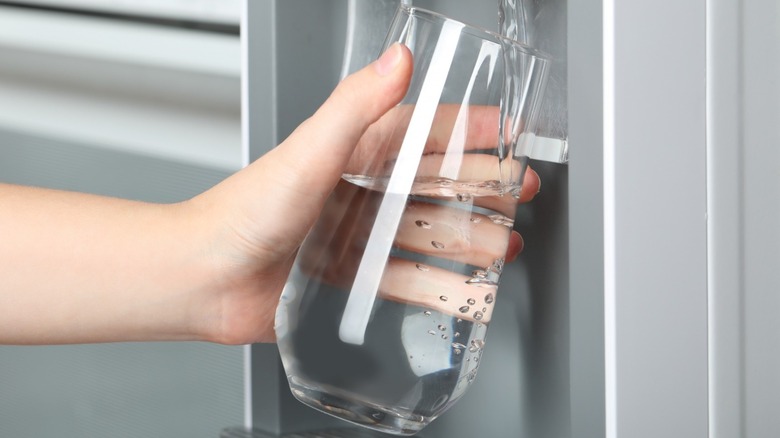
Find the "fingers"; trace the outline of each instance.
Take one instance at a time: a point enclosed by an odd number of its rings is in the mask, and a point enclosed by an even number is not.
[[[497,280],[505,259],[512,260],[523,249],[522,237],[512,230],[512,222],[508,217],[480,208],[473,210],[450,196],[449,200],[417,198],[409,201],[394,239],[394,245],[398,252],[389,259],[379,291],[383,298],[438,310],[465,320],[489,322],[492,311],[492,301],[495,297]],[[323,282],[349,291],[358,269],[381,199],[381,193],[354,185],[342,180],[329,201],[331,206],[320,218],[301,249],[300,267],[307,275]],[[514,207],[516,200],[510,196],[505,197]]]
[[[421,180],[443,178],[447,178],[457,182],[451,190],[457,193],[458,188],[457,184],[464,185],[462,188],[468,192],[479,194],[483,196],[474,198],[476,203],[487,202],[481,206],[499,211],[509,216],[510,214],[506,207],[501,207],[491,204],[506,204],[510,210],[514,210],[516,202],[529,202],[539,193],[541,185],[539,175],[529,166],[523,170],[523,165],[517,159],[507,160],[501,165],[497,156],[474,153],[465,154],[453,159],[444,154],[436,154],[426,155],[421,158],[418,170],[417,178]],[[504,177],[514,182],[522,178],[521,191],[517,194],[513,194],[514,200],[510,201],[511,196],[484,196],[488,194],[495,193],[496,187],[480,187],[479,184],[501,181]]]
[[[450,104],[440,105],[435,117],[427,146],[426,152],[441,152],[454,147],[460,150],[480,150],[495,149],[499,142],[499,108],[495,106],[469,105],[465,106]]]
[[[474,266],[485,267],[491,266],[496,259],[501,259],[505,256],[510,235],[511,225],[502,220],[496,220],[489,215],[437,204],[417,202],[409,204],[402,218],[395,243],[399,248],[416,253],[454,261]]]
[[[434,154],[423,156],[420,161],[417,179],[421,181],[429,181],[445,178],[453,181],[452,185],[442,188],[440,184],[424,190],[414,191],[419,195],[442,196],[454,197],[459,194],[464,193],[473,195],[471,201],[474,205],[500,213],[510,218],[514,217],[517,202],[523,203],[531,201],[539,191],[541,183],[539,176],[534,170],[527,166],[523,172],[523,165],[517,160],[507,160],[501,166],[497,157],[483,154],[467,154],[455,159],[449,159],[446,154]],[[513,193],[511,188],[502,188],[510,193],[498,194],[498,187],[494,184],[502,179],[502,173],[509,174],[509,180],[519,180],[522,176],[522,182],[519,193]]]
[[[519,161],[514,159],[507,159],[501,164],[497,156],[476,153],[470,154],[454,153],[424,155],[421,159],[417,173],[417,179],[431,179],[444,178],[458,182],[461,186],[451,188],[456,191],[460,188],[466,192],[478,195],[494,195],[499,194],[499,187],[495,184],[501,181],[505,181],[510,185],[518,181],[522,175],[523,167]],[[510,186],[502,189],[511,190]]]
[[[498,144],[499,108],[494,106],[443,104],[438,107],[431,127],[425,148],[425,154],[440,153],[447,151],[468,151],[496,149]],[[382,163],[394,160],[397,156],[415,109],[413,105],[400,105],[389,111],[368,129],[356,149],[348,167],[348,172],[355,174],[373,174],[382,167]]]
[[[433,121],[426,146],[425,153],[442,153],[449,149],[454,149],[466,151],[485,150],[497,148],[499,141],[499,108],[495,106],[448,104],[441,104],[438,108]],[[382,119],[382,123],[391,123],[400,124],[406,127],[411,117],[413,107],[399,106]],[[397,133],[402,135],[405,130]]]
[[[491,319],[495,301],[497,286],[492,284],[469,282],[472,277],[459,274],[435,267],[420,264],[406,260],[391,258],[388,263],[381,282],[379,294],[382,298],[415,305],[434,310],[466,320],[475,322],[488,323]]]

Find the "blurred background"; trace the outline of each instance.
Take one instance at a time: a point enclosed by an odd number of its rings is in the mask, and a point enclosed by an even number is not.
[[[241,57],[239,32],[241,5],[239,0],[31,0],[0,3],[0,181],[66,189],[157,202],[172,202],[186,199],[212,186],[241,166],[240,90]],[[217,437],[222,427],[244,423],[243,349],[202,343],[122,344],[39,347],[0,346],[0,437]]]

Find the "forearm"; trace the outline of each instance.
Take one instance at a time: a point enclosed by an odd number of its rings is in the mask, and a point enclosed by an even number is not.
[[[209,273],[205,256],[194,246],[180,205],[160,205],[74,193],[14,186],[0,185],[0,343],[26,344],[178,339],[198,339],[192,316],[198,312],[200,288],[208,287]]]

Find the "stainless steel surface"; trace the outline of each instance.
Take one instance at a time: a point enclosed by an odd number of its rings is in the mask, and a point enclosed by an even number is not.
[[[606,3],[612,20],[604,22],[605,34],[605,252],[607,437],[706,437],[708,433],[707,348],[707,245],[705,83],[705,2],[648,1]]]
[[[777,147],[780,142],[776,122],[780,116],[780,89],[775,79],[780,73],[780,7],[773,1],[737,2],[710,0],[708,4],[708,96],[708,179],[709,191],[710,383],[710,437],[715,438],[771,437],[780,427],[777,408],[780,404],[780,327],[778,323],[780,279],[780,233],[777,224],[780,219],[780,182],[777,170],[780,154]]]
[[[364,429],[352,428],[340,428],[298,433],[289,433],[281,435],[275,435],[256,429],[234,428],[227,428],[220,432],[220,438],[378,438],[394,436]],[[422,434],[417,436],[424,438]]]
[[[780,133],[776,125],[780,117],[780,85],[777,80],[780,75],[780,6],[777,2],[765,1],[742,2],[743,32],[742,70],[743,86],[742,120],[743,124],[743,188],[744,227],[743,231],[744,307],[744,393],[745,437],[769,437],[780,431],[780,418],[777,414],[780,405],[780,292],[780,202],[780,173],[778,169],[780,162]]]
[[[518,225],[528,244],[520,262],[506,273],[496,316],[477,385],[449,412],[425,430],[425,436],[503,436],[566,437],[723,436],[761,436],[776,428],[768,411],[777,404],[777,333],[777,286],[775,209],[766,203],[775,196],[776,132],[772,128],[780,99],[771,78],[776,76],[776,4],[730,5],[714,2],[634,2],[630,6],[612,1],[555,2],[537,2],[557,11],[565,29],[571,159],[569,169],[536,164],[543,177],[542,193],[532,204],[522,207]],[[417,4],[487,28],[495,24],[494,1],[466,2],[420,0]],[[718,40],[726,43],[716,56],[726,68],[708,77],[705,56],[705,17],[720,7],[728,24]],[[708,140],[704,101],[724,102],[716,107],[717,125],[711,123]],[[705,77],[721,92],[705,96]],[[708,322],[708,287],[713,286],[712,303]],[[752,147],[734,151],[737,139]],[[708,372],[714,373],[709,385],[714,398],[709,401]],[[739,124],[729,126],[729,117],[739,117]],[[301,413],[304,423],[316,414]],[[504,398],[492,397],[494,391],[503,391]],[[713,222],[708,237],[707,213]],[[295,409],[281,401],[280,410]],[[734,298],[735,287],[744,291]]]
[[[707,97],[707,149],[708,207],[709,225],[708,229],[709,335],[709,371],[710,413],[709,425],[711,438],[745,438],[744,349],[744,251],[743,247],[744,227],[743,196],[745,195],[742,133],[744,128],[742,101],[743,87],[741,59],[745,44],[740,36],[744,31],[740,13],[743,3],[726,0],[709,0],[708,7],[707,42],[708,46]]]
[[[570,243],[568,256],[570,281],[569,286],[569,385],[572,436],[579,438],[602,438],[606,436],[605,423],[604,261],[604,214],[603,179],[604,175],[603,52],[603,2],[599,0],[579,0],[568,2],[568,73],[569,131],[572,147],[569,167],[569,189],[567,201],[569,212],[568,234]]]
[[[242,66],[242,160],[244,165],[258,158],[275,146],[278,142],[277,123],[278,118],[277,99],[277,58],[276,41],[277,1],[253,2],[244,0],[243,7],[241,34]]]

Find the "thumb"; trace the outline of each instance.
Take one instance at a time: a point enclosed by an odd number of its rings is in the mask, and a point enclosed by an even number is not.
[[[344,79],[315,114],[303,123],[282,143],[273,151],[280,155],[283,162],[289,163],[299,182],[306,181],[305,187],[321,189],[322,193],[316,194],[319,198],[328,194],[338,180],[347,164],[357,143],[368,127],[401,101],[409,85],[412,69],[412,57],[409,49],[400,44],[394,44],[376,61]]]
[[[237,222],[236,228],[243,231],[245,240],[262,243],[262,247],[273,248],[282,255],[296,248],[319,214],[326,200],[338,182],[359,140],[368,127],[401,101],[410,83],[412,68],[412,56],[408,48],[396,43],[373,63],[343,80],[316,113],[302,124],[281,144],[243,170],[219,185],[220,189],[209,191],[213,193],[226,190],[231,194],[225,197],[245,207],[245,214],[237,216],[249,220]],[[257,190],[269,189],[262,202],[257,202]]]

